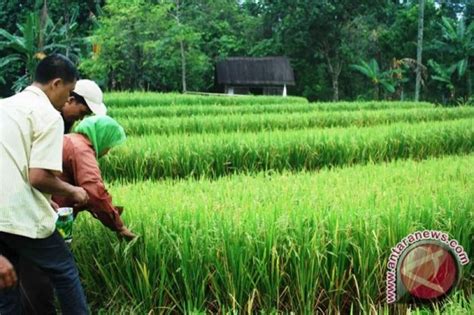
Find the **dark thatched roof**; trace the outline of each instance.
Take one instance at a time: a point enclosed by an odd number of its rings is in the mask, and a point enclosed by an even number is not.
[[[216,70],[218,84],[227,85],[294,85],[294,73],[289,61],[286,57],[264,57],[260,58],[240,57],[231,57],[217,63]]]

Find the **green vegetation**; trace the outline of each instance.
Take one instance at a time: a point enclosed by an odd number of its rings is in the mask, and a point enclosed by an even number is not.
[[[129,243],[120,240],[89,215],[80,214],[75,224],[73,248],[92,313],[103,314],[373,314],[474,314],[474,181],[474,107],[441,108],[438,104],[453,106],[473,104],[474,1],[457,0],[405,1],[342,0],[337,1],[237,0],[190,1],[168,0],[101,1],[11,0],[0,2],[0,97],[6,97],[30,83],[36,64],[46,54],[61,53],[74,60],[82,77],[95,80],[104,91],[109,115],[119,120],[128,133],[127,141],[100,161],[102,173],[116,204],[125,206],[124,220],[139,237]],[[409,233],[425,229],[442,230],[461,243],[471,260],[457,289],[442,303],[421,306],[401,304],[387,305],[385,300],[387,261],[391,248]],[[286,56],[294,70],[295,84],[287,86],[290,97],[221,95],[226,85],[218,83],[216,63],[234,57]],[[422,102],[405,102],[418,98],[416,76]],[[264,93],[260,88],[250,87],[250,93]],[[423,42],[417,29],[423,25]]]
[[[474,111],[473,107],[439,108],[429,103],[377,102],[307,103],[298,99],[291,103],[270,98],[252,97],[241,98],[131,93],[116,93],[108,97],[110,113],[123,124],[129,135],[128,141],[101,161],[103,174],[116,203],[125,206],[124,220],[141,236],[130,243],[117,242],[116,237],[88,215],[81,215],[76,225],[74,251],[91,306],[99,314],[214,313],[279,313],[312,314],[316,313],[441,314],[472,314],[473,280],[465,275],[459,287],[445,303],[419,307],[402,304],[387,305],[385,301],[386,264],[391,247],[412,231],[427,229],[443,230],[461,243],[469,256],[473,257],[474,199],[472,178],[474,174]],[[472,263],[463,268],[464,275],[472,274]]]
[[[179,117],[118,119],[129,135],[165,134],[170,135],[178,133],[211,133],[234,132],[252,132],[280,130],[339,127],[348,127],[353,126],[362,127],[400,122],[408,122],[412,123],[432,121],[438,121],[468,118],[474,118],[474,107],[448,109],[444,108],[419,108],[404,110],[394,109],[374,111],[317,111],[306,113],[300,113],[254,114],[240,114],[213,116],[209,115],[203,116]]]
[[[265,96],[239,96],[217,95],[199,95],[170,93],[166,93],[122,92],[113,92],[106,94],[104,102],[109,106],[115,108],[124,106],[131,107],[163,106],[180,105],[188,106],[205,105],[218,105],[222,106],[235,105],[242,105],[269,104],[308,104],[307,98],[297,97]]]
[[[441,0],[425,1],[423,22],[419,17],[420,0],[386,1],[362,0],[314,1],[298,1],[291,4],[294,10],[288,10],[289,0],[256,1],[252,0],[215,0],[211,1],[149,0],[126,1],[122,0],[93,1],[73,0],[11,0],[0,2],[0,98],[12,95],[15,89],[28,83],[32,68],[42,55],[57,52],[67,55],[78,65],[82,77],[96,80],[103,89],[110,91],[144,91],[175,92],[179,91],[224,92],[224,87],[216,76],[216,63],[229,57],[287,56],[295,73],[295,86],[288,86],[288,94],[306,97],[312,101],[367,100],[414,100],[416,67],[422,70],[421,99],[442,104],[468,103],[472,95],[472,70],[474,27],[474,2],[466,0]],[[419,21],[423,25],[422,64],[417,65],[417,42]],[[250,91],[257,94],[263,92],[257,88]]]
[[[351,165],[373,161],[378,162],[407,158],[422,159],[433,156],[468,153],[474,151],[474,119],[463,119],[453,121],[412,124],[404,123],[364,128],[355,127],[326,129],[314,129],[252,133],[206,134],[130,137],[126,146],[120,147],[101,162],[104,177],[110,179],[126,179],[131,180],[194,177],[217,177],[242,172],[297,170],[311,170],[331,166]]]
[[[474,198],[473,193],[474,155],[463,157],[456,156],[419,162],[411,161],[397,161],[392,163],[299,173],[241,175],[222,178],[216,181],[192,180],[113,184],[110,189],[117,202],[125,206],[124,218],[142,236],[131,244],[117,243],[116,236],[86,214],[81,215],[76,225],[74,250],[90,301],[94,307],[106,307],[111,313],[127,306],[135,313],[146,314],[150,312],[253,312],[292,311],[298,314],[311,314],[318,311],[347,313],[352,309],[354,314],[377,309],[403,314],[407,312],[407,305],[385,306],[385,271],[390,248],[408,234],[417,230],[434,229],[445,231],[460,242],[470,257],[474,255],[472,239]],[[472,295],[472,279],[465,277],[460,286],[468,297]],[[465,275],[472,274],[472,263],[464,268]],[[464,301],[462,309],[469,308],[469,302]]]
[[[167,106],[125,107],[113,107],[109,109],[108,114],[116,118],[124,117],[131,118],[158,117],[168,117],[175,116],[180,117],[200,115],[220,115],[243,114],[259,114],[282,113],[305,113],[325,111],[331,112],[336,111],[382,110],[391,109],[433,108],[433,104],[425,102],[357,102],[351,103],[351,102],[295,104],[288,105],[284,103],[282,104],[262,104],[259,97],[254,97],[252,102],[248,105],[231,105],[227,106],[215,105],[183,105]]]

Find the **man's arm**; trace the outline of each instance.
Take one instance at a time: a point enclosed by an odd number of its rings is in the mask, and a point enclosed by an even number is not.
[[[71,185],[61,180],[54,175],[52,171],[43,169],[35,168],[31,168],[29,171],[29,181],[32,186],[40,191],[44,193],[55,195],[65,196],[71,198],[75,202],[74,206],[77,207],[87,204],[88,200],[88,196],[86,191],[82,188]]]
[[[4,257],[5,256],[0,255],[0,289],[8,288],[13,286],[15,285],[17,281],[17,277],[14,269],[10,262]]]

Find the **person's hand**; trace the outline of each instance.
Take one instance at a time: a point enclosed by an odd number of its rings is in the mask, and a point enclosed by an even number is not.
[[[5,257],[0,255],[0,289],[9,288],[14,286],[17,282],[17,278],[16,273],[12,265]]]
[[[133,240],[136,236],[135,234],[130,231],[127,227],[123,226],[121,230],[117,232],[119,238],[123,238],[129,241]]]
[[[73,190],[72,198],[75,203],[74,202],[74,207],[79,207],[83,206],[87,204],[89,200],[89,198],[86,191],[81,187],[74,187],[74,192]]]
[[[119,214],[121,216],[123,212],[124,208],[123,206],[114,206],[114,207]]]
[[[52,200],[50,200],[50,203],[53,209],[57,212],[59,208],[60,208],[58,204]]]

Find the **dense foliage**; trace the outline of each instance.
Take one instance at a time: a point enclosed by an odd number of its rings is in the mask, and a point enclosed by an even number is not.
[[[414,99],[418,14],[418,1],[360,0],[321,1],[309,0],[246,1],[228,0],[136,0],[83,1],[29,0],[29,1],[0,1],[0,53],[0,95],[8,95],[28,82],[28,69],[34,65],[39,52],[50,53],[56,50],[70,55],[79,64],[82,74],[99,82],[104,88],[117,90],[190,91],[218,91],[214,79],[216,62],[230,56],[265,56],[284,55],[289,57],[296,74],[296,86],[290,89],[290,94],[302,96],[315,100],[395,99],[400,100]],[[426,2],[424,18],[423,69],[422,99],[438,102],[454,104],[467,102],[472,92],[474,13],[473,1],[463,0],[438,1],[430,0]],[[27,50],[18,51],[14,41],[31,41]],[[39,17],[36,25],[27,19],[30,12]],[[27,34],[16,23],[33,31]],[[11,54],[20,54],[13,59]],[[12,84],[23,77],[23,81]]]

